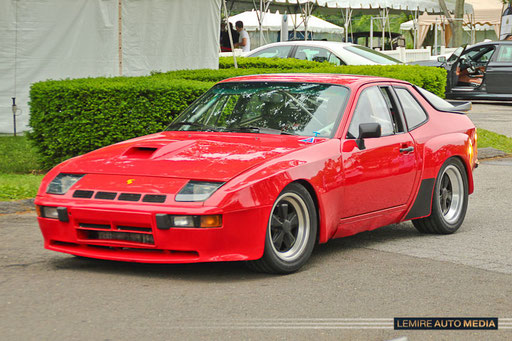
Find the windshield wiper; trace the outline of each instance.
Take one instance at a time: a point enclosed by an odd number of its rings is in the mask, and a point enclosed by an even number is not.
[[[218,127],[212,126],[207,125],[195,122],[189,122],[185,121],[183,122],[179,122],[173,123],[167,128],[170,128],[174,126],[179,126],[177,127],[186,126],[196,127],[201,128],[206,130],[204,131],[213,131],[217,132],[221,130]]]
[[[250,126],[233,126],[227,128],[226,131],[246,132],[259,133],[272,134],[291,135],[295,135],[292,133],[276,129],[268,128],[264,127]]]

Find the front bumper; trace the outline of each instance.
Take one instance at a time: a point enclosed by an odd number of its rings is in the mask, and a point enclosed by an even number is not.
[[[231,212],[223,212],[217,208],[199,206],[185,208],[146,204],[92,204],[86,201],[81,203],[75,199],[71,205],[64,200],[45,200],[45,198],[37,198],[36,205],[66,207],[70,220],[66,222],[55,219],[38,217],[38,221],[44,238],[45,249],[86,257],[110,260],[151,263],[181,263],[252,260],[261,258],[264,250],[266,227],[271,207],[259,207]],[[222,214],[223,223],[220,228],[171,228],[166,230],[158,229],[155,217],[157,213],[184,215]]]

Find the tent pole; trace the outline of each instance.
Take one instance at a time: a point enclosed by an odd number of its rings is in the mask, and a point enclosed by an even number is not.
[[[438,55],[438,36],[437,38],[438,32],[438,26],[437,19],[435,23],[434,36],[434,51],[433,55]]]
[[[223,0],[223,2],[224,14],[227,21],[227,26],[228,34],[230,42],[230,46],[231,46],[235,69],[237,69],[238,68],[236,56],[235,54],[233,40],[230,27],[229,24],[229,18],[226,4],[226,0]]]
[[[382,37],[381,48],[383,52],[385,49],[385,23],[387,14],[385,9],[383,9],[382,12]]]
[[[122,37],[122,0],[118,0],[118,68],[119,76],[123,76],[123,58]]]
[[[373,48],[373,16],[371,16],[370,21],[370,42],[369,46],[372,50]]]
[[[415,49],[419,48],[418,47],[417,45],[418,39],[418,32],[419,28],[418,21],[418,7],[415,11],[415,18],[413,22],[414,22],[414,42],[413,44]]]
[[[263,11],[263,1],[265,0],[260,0],[260,12],[258,17],[259,27],[259,46],[262,46],[263,44],[263,39],[262,24],[264,12]]]

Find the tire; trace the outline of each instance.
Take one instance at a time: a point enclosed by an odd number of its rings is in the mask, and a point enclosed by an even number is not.
[[[417,219],[412,221],[417,230],[422,233],[437,234],[451,234],[458,230],[462,224],[466,214],[468,202],[468,182],[465,168],[461,161],[457,158],[450,158],[442,166],[436,179],[432,202],[432,208],[431,215],[425,218]]]
[[[280,194],[273,205],[267,226],[264,253],[261,259],[247,262],[247,265],[253,270],[260,272],[283,274],[287,274],[292,273],[298,270],[307,262],[311,255],[316,242],[317,228],[317,211],[310,193],[301,185],[297,183],[290,183]]]

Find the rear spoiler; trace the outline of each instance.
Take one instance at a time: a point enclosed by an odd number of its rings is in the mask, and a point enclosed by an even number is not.
[[[463,112],[467,113],[468,112],[472,109],[472,102],[468,101],[447,101],[455,107],[451,110],[449,111]]]

